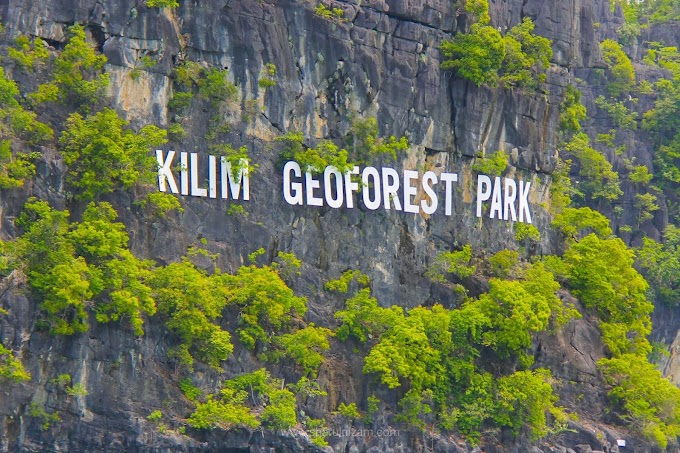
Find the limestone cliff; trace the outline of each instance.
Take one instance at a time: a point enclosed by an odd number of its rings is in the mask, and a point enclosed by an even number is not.
[[[545,86],[539,91],[478,87],[441,69],[440,43],[464,25],[455,1],[366,0],[331,3],[343,11],[343,20],[330,20],[315,14],[316,2],[284,0],[181,0],[178,8],[149,8],[144,1],[5,0],[0,2],[4,45],[19,34],[42,37],[56,53],[64,47],[67,26],[84,23],[91,43],[108,58],[111,103],[135,126],[180,122],[187,134],[183,140],[168,143],[165,149],[209,154],[204,137],[212,112],[195,107],[180,118],[167,107],[173,95],[172,70],[186,60],[226,70],[239,92],[225,119],[231,124],[227,139],[235,148],[245,145],[258,169],[252,174],[250,201],[243,203],[247,215],[230,215],[228,201],[183,196],[184,212],[149,220],[130,191],[118,191],[106,198],[116,207],[131,235],[131,248],[136,254],[163,264],[178,260],[202,238],[224,272],[234,272],[253,251],[263,247],[270,262],[279,251],[292,252],[302,261],[301,275],[290,286],[309,300],[308,322],[329,326],[338,325],[333,316],[344,301],[322,290],[324,283],[349,269],[359,269],[371,277],[373,294],[383,306],[397,305],[409,308],[439,302],[448,307],[460,303],[455,291],[424,276],[438,252],[468,244],[487,257],[503,249],[519,249],[512,223],[474,217],[473,158],[502,150],[510,156],[511,175],[532,182],[532,222],[543,235],[530,253],[543,256],[558,252],[561,247],[550,227],[549,188],[557,160],[559,109],[566,85],[579,83],[588,112],[597,112],[594,99],[606,90],[596,71],[605,65],[597,42],[614,35],[623,18],[620,10],[612,12],[606,0],[569,0],[558,2],[527,0],[490,1],[492,25],[505,31],[528,16],[536,23],[536,33],[552,40],[553,58]],[[0,300],[10,313],[0,320],[0,339],[20,357],[33,378],[28,383],[4,388],[0,393],[0,448],[4,451],[321,451],[302,430],[279,433],[243,429],[177,432],[192,406],[178,387],[178,371],[166,354],[173,343],[161,321],[152,318],[144,336],[138,337],[120,325],[93,323],[85,335],[54,336],[36,326],[40,304],[21,283],[5,282]],[[358,401],[375,392],[384,403],[377,425],[400,429],[399,434],[385,437],[340,435],[329,438],[332,451],[412,451],[617,452],[616,439],[628,439],[627,451],[656,451],[642,439],[618,426],[606,410],[606,389],[595,363],[606,354],[595,319],[586,315],[555,335],[539,335],[532,348],[537,365],[552,369],[561,404],[578,412],[581,419],[570,422],[569,431],[537,444],[503,435],[475,450],[461,438],[399,428],[390,417],[400,395],[379,386],[362,372],[362,358],[352,354],[347,345],[335,340],[318,379],[328,396],[309,400],[300,410],[317,418],[330,413],[342,402]],[[412,147],[393,166],[400,170],[417,169],[461,173],[452,216],[288,205],[281,196],[281,173],[274,138],[289,131],[301,131],[310,146],[325,138],[339,139],[349,131],[351,113],[376,117],[382,135],[406,136]],[[16,219],[29,196],[49,200],[52,205],[83,211],[65,189],[66,168],[54,147],[45,147],[35,180],[20,189],[0,193],[1,234],[6,240],[17,235]],[[225,378],[258,368],[256,357],[239,346],[224,364],[224,374],[198,365],[193,378],[203,389],[216,390]],[[625,131],[616,138],[631,143],[638,164],[652,165],[653,149],[644,131]],[[669,344],[677,341],[677,309],[664,308],[653,335]],[[87,388],[87,395],[66,396],[52,380],[65,372]],[[38,418],[29,416],[31,403],[60,414],[61,422],[44,431]],[[663,207],[642,230],[657,239],[669,219]],[[595,134],[611,130],[610,119],[600,113],[587,122],[586,131]],[[161,434],[146,417],[161,408],[171,429]],[[257,84],[268,64],[276,65],[276,85],[266,89]],[[630,224],[636,213],[626,207],[618,217],[608,211],[615,227]],[[291,367],[275,365],[276,376],[292,381],[297,376]],[[666,369],[678,384],[676,345]],[[158,63],[133,75],[145,55]],[[623,183],[624,200],[632,201],[636,189]],[[623,157],[612,153],[607,157],[620,168]],[[625,232],[622,236],[632,245],[641,239]],[[26,80],[26,88],[41,81]]]

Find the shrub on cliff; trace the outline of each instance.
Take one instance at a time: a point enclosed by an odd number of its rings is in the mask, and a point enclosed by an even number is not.
[[[514,27],[504,36],[492,26],[476,23],[471,26],[469,33],[458,33],[450,40],[445,40],[439,47],[445,58],[441,68],[447,70],[452,70],[460,77],[479,85],[484,84],[494,86],[500,81],[507,86],[529,87],[535,88],[537,82],[545,82],[545,72],[549,65],[552,55],[551,40],[533,34],[534,25],[530,18],[525,18],[522,22]]]
[[[32,94],[30,98],[39,103],[50,101],[59,101],[82,110],[87,111],[101,99],[104,95],[109,83],[109,77],[107,73],[102,72],[107,61],[105,56],[97,54],[93,48],[86,41],[85,29],[77,23],[69,29],[70,35],[69,40],[62,53],[55,59],[51,75],[52,79],[49,83],[41,85],[36,93]]]
[[[9,381],[16,383],[30,380],[31,378],[30,374],[25,370],[21,362],[15,358],[11,350],[7,349],[4,345],[0,344],[0,382]]]
[[[167,142],[166,132],[153,125],[145,126],[136,133],[126,128],[128,124],[114,110],[106,109],[101,112],[85,117],[76,112],[68,118],[65,129],[62,133],[59,142],[65,163],[69,166],[67,181],[71,186],[78,190],[77,197],[84,199],[93,199],[103,194],[109,193],[118,188],[129,188],[138,183],[152,183],[158,163],[149,153],[149,149]]]

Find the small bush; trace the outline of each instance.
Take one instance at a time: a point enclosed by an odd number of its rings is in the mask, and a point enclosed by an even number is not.
[[[508,157],[506,153],[501,150],[498,150],[490,156],[478,158],[472,166],[472,169],[477,172],[485,174],[493,177],[501,175],[506,169],[508,165]]]

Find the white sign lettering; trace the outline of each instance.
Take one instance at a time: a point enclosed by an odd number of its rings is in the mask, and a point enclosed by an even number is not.
[[[413,170],[404,170],[402,175],[395,169],[388,167],[379,168],[368,166],[361,169],[355,166],[344,173],[333,166],[304,172],[297,162],[289,161],[282,167],[282,189],[285,202],[293,206],[309,206],[351,209],[355,208],[355,197],[362,202],[365,208],[372,211],[380,209],[401,211],[411,214],[434,215],[443,203],[445,216],[452,216],[454,212],[454,197],[456,185],[459,181],[459,174],[442,172],[438,175],[432,171],[427,171],[422,174]],[[158,186],[160,191],[206,198],[217,198],[219,192],[221,199],[250,200],[250,190],[249,161],[241,158],[236,172],[224,156],[219,156],[219,170],[216,156],[207,156],[207,163],[196,153],[179,152],[179,187],[173,173],[173,163],[177,152],[157,150],[156,157],[158,164]],[[532,223],[529,200],[531,183],[498,176],[492,178],[481,173],[477,178],[476,201],[476,216],[513,222]]]

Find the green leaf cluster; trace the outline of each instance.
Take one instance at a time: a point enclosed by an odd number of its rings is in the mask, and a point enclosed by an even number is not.
[[[619,175],[613,168],[611,164],[602,153],[591,147],[589,137],[584,133],[577,133],[572,138],[570,142],[566,143],[565,150],[571,155],[579,161],[579,175],[581,178],[579,188],[587,200],[600,200],[613,201],[619,198],[623,194],[619,184]]]
[[[269,333],[283,328],[291,324],[294,318],[304,316],[307,309],[305,297],[297,297],[285,283],[273,267],[267,266],[259,267],[252,265],[240,267],[235,275],[224,274],[219,277],[221,288],[225,293],[228,303],[235,305],[239,310],[239,325],[237,333],[241,342],[249,349],[255,349],[257,343],[268,344],[271,340]]]
[[[43,40],[39,38],[35,38],[32,40],[23,34],[14,39],[14,45],[8,48],[8,56],[14,63],[18,67],[29,71],[33,71],[46,62],[49,57],[47,46]]]
[[[128,123],[118,116],[117,112],[107,108],[100,112],[84,117],[77,112],[70,115],[59,141],[64,160],[69,167],[67,182],[78,191],[78,198],[89,200],[111,192],[118,188],[129,188],[138,183],[148,183],[152,181],[157,167],[156,160],[149,154],[149,149],[167,142],[166,131],[152,125],[146,126],[136,133],[127,128]]]
[[[680,390],[659,372],[653,364],[649,363],[644,355],[632,354],[624,354],[610,358],[601,359],[598,364],[604,375],[606,381],[613,387],[609,394],[614,403],[617,410],[632,427],[664,450],[671,443],[675,443],[680,433]]]
[[[597,107],[605,111],[612,119],[614,125],[624,129],[633,130],[637,128],[637,117],[636,113],[629,110],[623,102],[610,102],[603,96],[599,96],[594,100]]]
[[[670,223],[664,231],[663,242],[659,243],[650,238],[643,238],[643,245],[637,251],[637,258],[645,276],[651,287],[657,300],[670,305],[676,305],[680,299],[680,229]]]
[[[219,368],[221,364],[233,350],[230,333],[213,321],[221,319],[223,308],[228,304],[227,291],[223,286],[222,275],[218,274],[208,275],[186,259],[155,270],[152,277],[151,284],[154,289],[153,295],[157,302],[159,311],[167,317],[166,326],[180,339],[180,344],[174,348],[171,354],[186,368],[193,369],[194,359],[197,358],[215,368]]]
[[[611,96],[617,97],[632,90],[635,84],[635,70],[630,59],[625,53],[619,43],[608,38],[599,45],[602,52],[603,58],[609,69],[610,75],[607,87]]]
[[[559,125],[561,130],[571,132],[579,132],[581,129],[581,122],[586,118],[587,114],[586,108],[581,102],[581,92],[573,85],[569,84],[566,88],[563,100],[560,106],[560,123]]]
[[[167,7],[171,8],[175,8],[179,7],[179,3],[178,0],[146,0],[146,3],[149,8],[155,7],[156,8],[163,8]]]
[[[378,124],[375,118],[369,117],[365,119],[354,117],[344,141],[346,148],[341,148],[329,140],[320,141],[315,149],[304,146],[304,134],[297,132],[291,132],[276,138],[277,142],[281,143],[282,149],[279,157],[282,162],[293,160],[299,163],[303,171],[321,172],[328,166],[333,166],[344,174],[353,169],[355,165],[367,165],[374,159],[385,156],[392,159],[396,159],[398,154],[408,149],[408,141],[404,136],[398,139],[393,136],[383,137],[378,137]]]
[[[570,266],[568,281],[568,285],[574,295],[579,298],[586,308],[594,310],[600,318],[604,341],[613,354],[637,353],[646,354],[649,348],[649,343],[646,338],[651,331],[650,315],[654,307],[646,298],[646,293],[649,287],[643,277],[633,268],[635,254],[618,238],[601,238],[592,233],[577,242],[573,243],[565,253],[562,260]]]
[[[442,64],[443,69],[453,71],[460,77],[479,85],[484,84],[494,86],[500,82],[505,85],[532,88],[536,88],[539,82],[545,82],[547,69],[552,56],[551,41],[533,33],[534,27],[533,21],[527,17],[520,23],[511,28],[504,37],[497,29],[488,24],[488,3],[486,12],[475,13],[481,20],[471,26],[468,33],[458,33],[450,40],[446,40],[441,44],[440,49],[445,58]]]
[[[53,132],[50,127],[36,119],[36,114],[26,109],[19,103],[20,93],[17,84],[6,76],[3,68],[0,68],[0,119],[2,123],[0,127],[0,173],[0,189],[9,189],[23,186],[24,182],[35,174],[35,166],[33,162],[40,155],[36,152],[14,152],[12,144],[21,143],[31,146],[39,145],[47,142],[52,139]]]
[[[46,202],[33,200],[27,203],[18,221],[24,232],[8,251],[14,266],[24,269],[31,287],[43,297],[42,307],[46,312],[54,333],[69,335],[86,331],[88,327],[88,306],[93,303],[98,322],[107,322],[128,318],[136,335],[143,334],[143,317],[154,315],[156,308],[148,282],[151,277],[152,262],[140,260],[133,256],[127,247],[128,237],[123,224],[116,222],[117,215],[109,203],[90,204],[84,212],[82,222],[69,223],[69,212],[53,210]]]
[[[25,369],[21,361],[14,357],[14,355],[11,350],[0,344],[0,382],[6,382],[8,381],[17,383],[31,380],[31,375]]]
[[[327,20],[331,20],[341,22],[345,22],[348,20],[344,16],[344,10],[341,8],[331,8],[327,7],[321,2],[317,7],[314,12],[317,16],[321,17]]]
[[[254,372],[248,373],[226,381],[221,391],[216,395],[208,395],[206,402],[197,402],[196,409],[188,419],[188,424],[194,428],[205,429],[219,428],[228,429],[237,426],[255,428],[261,424],[273,430],[281,430],[290,428],[298,423],[295,407],[295,395],[287,389],[283,388],[280,380],[272,378],[270,374],[264,368]]]
[[[485,156],[477,158],[472,166],[473,171],[485,174],[491,176],[500,176],[506,169],[508,165],[508,156],[503,150],[499,150],[487,157]]]
[[[52,80],[40,86],[37,92],[30,97],[37,103],[58,101],[82,110],[88,110],[99,102],[104,96],[109,83],[108,73],[102,72],[107,61],[105,56],[97,54],[93,48],[87,43],[85,29],[78,23],[69,29],[70,37],[63,51],[54,61],[51,73]]]
[[[559,326],[580,315],[570,307],[565,306],[555,294],[560,285],[540,261],[526,267],[520,280],[491,279],[489,292],[481,295],[478,300],[468,300],[460,308],[450,310],[438,305],[429,308],[417,307],[406,312],[400,307],[381,308],[368,287],[361,288],[347,300],[345,309],[336,313],[342,323],[336,334],[341,341],[352,336],[371,347],[364,361],[364,373],[374,374],[389,388],[405,388],[406,392],[400,401],[399,420],[421,428],[432,412],[445,429],[456,428],[474,443],[485,426],[499,425],[514,428],[527,425],[537,438],[548,431],[545,412],[563,413],[554,404],[556,398],[552,393],[549,376],[545,371],[525,372],[509,380],[497,379],[479,368],[478,360],[482,352],[494,354],[498,360],[516,359],[524,367],[531,365],[531,357],[525,353],[531,342],[531,334],[545,330],[552,324]],[[531,380],[532,388],[521,389],[527,397],[522,406],[511,400],[512,391],[508,390],[517,382],[516,386],[526,385]]]
[[[426,271],[425,276],[434,281],[442,283],[446,281],[445,274],[452,274],[458,278],[463,279],[472,276],[476,270],[475,266],[471,265],[472,257],[472,249],[470,245],[466,243],[460,251],[446,252],[441,252],[435,259],[433,264]]]
[[[329,337],[334,335],[331,330],[323,327],[318,327],[311,323],[311,324],[292,333],[285,334],[278,337],[276,341],[281,347],[285,356],[290,358],[302,367],[304,375],[309,375],[316,378],[319,367],[325,359],[322,353],[330,348]]]

